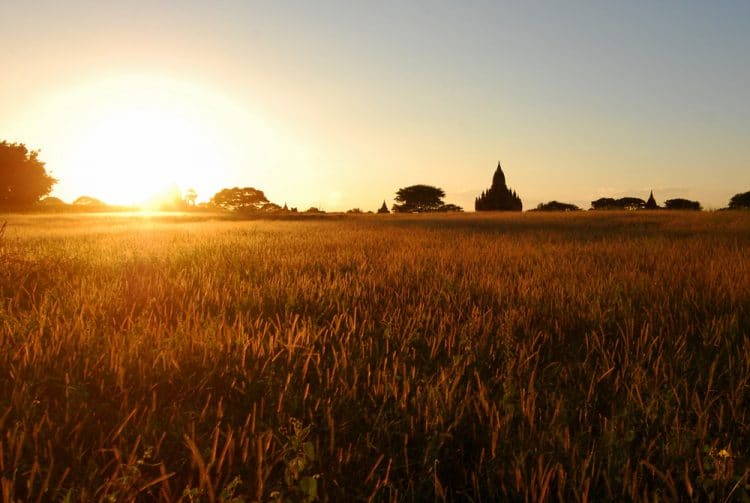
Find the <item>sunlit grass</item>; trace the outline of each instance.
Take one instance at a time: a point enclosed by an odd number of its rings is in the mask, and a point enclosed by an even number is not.
[[[3,500],[224,500],[267,501],[275,498],[351,500],[636,500],[737,497],[748,492],[750,349],[750,220],[744,214],[584,214],[574,215],[363,216],[337,220],[236,222],[170,218],[9,217],[0,245],[0,471]]]

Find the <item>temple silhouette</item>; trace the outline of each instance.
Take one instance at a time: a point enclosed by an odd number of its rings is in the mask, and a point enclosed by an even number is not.
[[[499,161],[494,175],[491,187],[475,199],[475,211],[522,211],[522,201],[518,195],[507,187],[505,177]]]

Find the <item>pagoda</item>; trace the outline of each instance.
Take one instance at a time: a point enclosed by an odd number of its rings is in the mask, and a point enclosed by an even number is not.
[[[475,211],[522,211],[522,201],[518,195],[507,187],[505,177],[499,161],[493,177],[492,186],[475,199]]]

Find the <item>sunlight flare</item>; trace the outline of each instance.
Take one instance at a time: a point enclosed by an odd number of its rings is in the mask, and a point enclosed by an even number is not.
[[[152,206],[164,199],[192,188],[197,191],[199,200],[207,200],[231,177],[232,171],[247,166],[263,165],[263,148],[274,143],[270,130],[225,99],[196,86],[154,77],[130,76],[107,79],[70,93],[66,100],[67,108],[75,111],[65,129],[65,149],[61,154],[66,164],[76,167],[71,185],[79,188],[82,195],[92,195],[110,204]]]

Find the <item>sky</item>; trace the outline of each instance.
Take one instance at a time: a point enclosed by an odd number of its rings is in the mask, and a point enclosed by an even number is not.
[[[170,185],[196,188],[199,200],[207,200],[222,187],[251,186],[263,190],[271,201],[304,209],[312,205],[334,212],[356,207],[374,211],[385,201],[391,206],[397,188],[420,183],[442,187],[446,201],[473,211],[473,198],[489,186],[499,160],[510,186],[523,198],[525,210],[552,199],[588,207],[592,199],[630,195],[646,199],[652,188],[658,203],[678,197],[700,200],[705,208],[725,207],[731,195],[750,189],[750,1],[450,1],[266,1],[67,1],[1,0],[0,5],[0,140],[21,142],[36,150],[58,183],[52,194],[69,202],[83,194],[114,203],[128,203]]]

